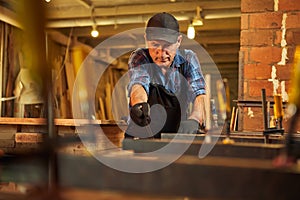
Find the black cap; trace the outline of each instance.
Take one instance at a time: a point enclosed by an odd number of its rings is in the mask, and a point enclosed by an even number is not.
[[[148,22],[147,24],[146,31],[146,36],[147,40],[162,40],[166,41],[170,43],[176,43],[178,38],[179,32],[179,26],[178,22],[174,16],[168,13],[164,12],[162,13],[158,13],[151,17]]]

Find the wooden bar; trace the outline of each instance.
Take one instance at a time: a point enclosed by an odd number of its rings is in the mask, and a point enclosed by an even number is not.
[[[267,142],[265,136],[261,133],[243,133],[239,132],[241,133],[231,133],[230,135],[230,139],[234,140],[234,142],[243,143],[265,143]],[[161,136],[162,139],[172,139],[176,136],[177,139],[185,140],[189,140],[194,137],[194,140],[199,140],[203,141],[207,135],[203,134],[196,134],[198,135],[190,134],[183,134],[179,133],[175,134],[169,133],[162,133]],[[285,141],[283,136],[279,134],[273,134],[275,135],[270,135],[268,139],[268,143],[273,144],[284,144]],[[226,135],[221,134],[223,135],[211,135],[211,140],[214,141],[221,141],[225,139]]]
[[[45,118],[15,118],[5,117],[1,117],[0,120],[0,124],[9,125],[7,124],[20,125],[46,125],[47,121]],[[100,124],[102,123],[101,120],[97,120],[79,119],[54,119],[54,123],[55,125],[66,126],[85,125],[88,124]]]
[[[247,143],[237,143],[224,145],[222,142],[217,142],[210,152],[209,152],[208,156],[217,156],[243,158],[268,159],[272,159],[276,157],[284,148],[284,144],[269,144]],[[153,152],[166,146],[171,140],[164,139],[162,140],[155,140],[139,139],[141,140],[124,139],[122,147],[125,150],[132,150],[137,153]],[[203,144],[203,141],[193,141],[186,151],[183,153],[186,155],[193,155],[198,157],[199,151]],[[180,148],[182,143],[187,142],[178,140],[173,142],[173,146]]]
[[[23,133],[16,133],[15,136],[15,142],[18,143],[39,143],[43,142],[43,134],[39,133],[25,133],[21,132]]]

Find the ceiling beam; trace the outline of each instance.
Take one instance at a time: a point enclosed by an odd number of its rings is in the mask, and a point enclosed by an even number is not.
[[[101,26],[110,25],[133,24],[140,23],[145,24],[147,21],[152,15],[153,14],[145,15],[133,15],[108,17],[100,18],[93,14],[95,21],[91,20],[91,16],[89,14],[89,17],[85,18],[80,18],[76,16],[72,16],[76,18],[70,18],[66,19],[62,18],[58,20],[48,20],[47,24],[45,25],[48,27],[55,28],[74,27],[78,27],[91,26],[95,23]],[[240,11],[238,10],[233,10],[232,12],[224,11],[219,11],[211,12],[211,13],[204,16],[204,23],[206,21],[205,20],[218,19],[236,18],[240,18]],[[190,21],[195,15],[194,11],[189,13],[180,13],[174,14],[178,21]]]
[[[22,26],[16,13],[9,9],[5,7],[1,6],[0,7],[0,21],[2,21],[16,27],[21,28],[22,28]]]
[[[140,5],[142,4],[126,5],[120,6],[102,7],[98,5],[94,5],[94,16],[101,17],[113,17],[117,15],[144,15],[151,14],[155,11],[156,12],[169,12],[174,13],[192,11],[196,13],[196,7],[199,6],[204,10],[209,9],[234,9],[232,8],[240,9],[240,0],[232,0],[228,1],[224,1],[221,3],[217,3],[214,1],[185,2],[166,3],[154,4],[149,4]],[[48,4],[49,8],[47,14],[47,18],[52,19],[58,19],[63,18],[67,19],[70,18],[74,18],[74,14],[78,18],[84,18],[92,16],[90,10],[85,6],[75,6],[55,7]]]
[[[145,43],[142,35],[136,35],[134,36],[122,37],[116,38],[109,40],[101,39],[103,40],[95,39],[85,40],[85,42],[90,44],[91,46],[95,47],[101,44],[101,48],[111,48],[120,49],[135,48],[143,46],[145,46]],[[220,35],[218,36],[205,36],[194,39],[196,40],[191,42],[187,39],[184,40],[182,45],[183,47],[188,46],[190,47],[194,45],[199,45],[199,44],[204,46],[212,44],[239,44],[240,40],[240,39],[239,35],[225,36]],[[236,55],[239,49],[235,49],[237,50]],[[101,42],[105,41],[105,43]]]
[[[203,32],[208,31],[212,31],[226,35],[226,32],[228,32],[228,30],[234,30],[238,32],[235,34],[239,33],[240,29],[240,18],[230,18],[226,19],[221,19],[207,20],[202,27],[195,27],[195,28],[197,32],[197,36],[201,37]],[[97,28],[100,34],[100,37],[104,39],[103,40],[111,36],[113,36],[126,31],[140,29],[144,30],[145,24],[143,23],[137,23],[135,24],[124,24],[115,26],[115,25],[102,26],[98,26]],[[78,37],[90,37],[91,26],[89,27],[74,27],[73,30],[73,36]],[[180,21],[179,25],[180,27],[180,31],[185,34],[189,23],[188,21]],[[64,28],[60,29],[65,35],[69,35],[70,29],[68,28]],[[227,31],[225,32],[220,32],[222,31]]]

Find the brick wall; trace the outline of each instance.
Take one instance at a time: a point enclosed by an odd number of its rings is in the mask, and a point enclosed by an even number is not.
[[[284,102],[288,100],[289,87],[290,83],[291,71],[293,64],[293,58],[296,45],[300,45],[300,0],[241,0],[241,14],[240,65],[240,82],[242,90],[239,91],[239,100],[261,100],[261,89],[266,88],[267,101],[273,101],[273,96],[274,92],[282,94]],[[245,131],[263,131],[262,108],[243,108],[241,115],[239,129]],[[288,116],[285,114],[284,125],[285,130],[288,125]]]

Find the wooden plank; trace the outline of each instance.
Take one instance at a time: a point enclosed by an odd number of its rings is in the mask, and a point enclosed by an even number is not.
[[[46,125],[47,122],[45,118],[17,118],[5,117],[1,117],[0,120],[0,125],[23,125]],[[78,125],[95,124],[101,124],[101,120],[97,120],[81,119],[54,119],[54,124],[60,126],[74,126]]]
[[[60,126],[78,126],[92,124],[100,124],[103,122],[100,120],[82,119],[55,119],[54,122],[55,125]]]
[[[284,148],[284,144],[270,144],[248,143],[234,143],[230,145],[225,145],[221,142],[217,142],[207,156],[235,157],[240,158],[271,159],[277,156]],[[141,153],[152,152],[162,148],[168,144],[169,144],[170,140],[150,140],[146,139],[140,140],[124,139],[121,147],[125,150],[132,150],[137,153]],[[193,155],[198,157],[199,151],[203,144],[203,141],[197,140],[192,143],[184,153],[186,155]],[[183,140],[181,141],[177,141],[173,142],[174,147],[180,148],[182,144],[187,143]]]
[[[44,118],[21,118],[5,117],[1,117],[0,120],[0,124],[6,124],[4,125],[8,124],[23,125],[42,125],[46,124],[46,119]]]
[[[43,142],[43,140],[44,134],[40,133],[27,133],[21,132],[23,133],[16,133],[15,136],[15,142],[18,143],[39,143]]]
[[[230,138],[234,140],[235,142],[240,143],[265,143],[265,137],[262,132],[260,133],[247,134],[247,132],[243,133],[239,132],[231,132],[230,134]],[[173,139],[176,135],[178,140],[189,140],[193,137],[195,141],[199,140],[202,141],[206,138],[204,134],[199,134],[195,135],[191,134],[178,134],[162,133],[161,137],[163,138],[161,139]],[[284,144],[285,140],[284,141],[284,136],[276,134],[272,135],[270,135],[269,142],[271,144]],[[226,135],[215,135],[211,134],[211,140],[214,141],[221,141],[226,138]]]

